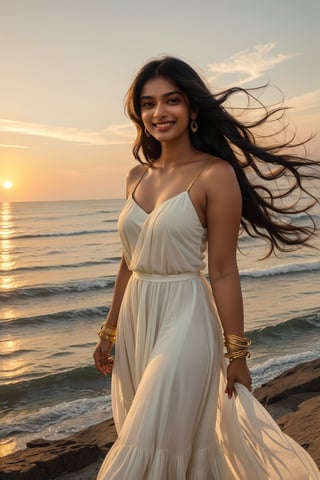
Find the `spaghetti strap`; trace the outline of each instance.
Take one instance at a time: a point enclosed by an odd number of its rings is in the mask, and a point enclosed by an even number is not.
[[[148,169],[148,168],[147,164],[146,167],[143,172],[139,179],[138,180],[134,188],[131,193],[132,197],[133,196],[138,186],[146,173]]]
[[[189,192],[193,185],[197,180],[206,168],[207,168],[208,164],[207,162],[204,167],[200,169],[200,170],[192,180],[188,186],[186,190],[188,192]]]

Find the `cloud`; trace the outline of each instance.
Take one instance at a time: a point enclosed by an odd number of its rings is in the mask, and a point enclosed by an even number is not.
[[[50,138],[68,142],[73,142],[88,145],[109,145],[126,144],[131,143],[134,137],[134,127],[130,124],[111,125],[101,130],[94,131],[72,127],[56,126],[5,119],[0,119],[0,132],[13,133],[23,135],[38,136]]]
[[[303,94],[298,96],[292,97],[285,102],[288,106],[293,108],[295,112],[303,112],[307,111],[309,112],[314,110],[318,110],[320,107],[320,88]]]
[[[309,92],[304,93],[304,94],[287,99],[285,103],[290,109],[289,113],[291,118],[293,118],[299,126],[299,130],[303,126],[307,136],[311,134],[317,134],[317,140],[316,144],[319,149],[319,142],[320,132],[319,128],[320,122],[320,89],[316,89]]]
[[[7,148],[24,149],[29,149],[30,147],[22,145],[8,144],[0,144],[0,148]]]
[[[275,66],[297,55],[297,53],[283,54],[271,54],[277,44],[274,42],[261,45],[256,45],[251,51],[247,49],[236,53],[224,61],[208,65],[208,71],[213,74],[208,79],[210,83],[223,75],[230,74],[240,74],[243,76],[236,81],[237,85],[241,85],[255,80],[263,76],[264,74]]]

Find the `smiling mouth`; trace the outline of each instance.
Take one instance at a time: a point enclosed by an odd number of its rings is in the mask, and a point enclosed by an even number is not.
[[[168,128],[172,126],[175,122],[173,120],[172,122],[168,122],[156,123],[153,125],[157,128]]]

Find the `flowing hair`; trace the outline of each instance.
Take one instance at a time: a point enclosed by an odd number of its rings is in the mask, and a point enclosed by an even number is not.
[[[295,136],[277,143],[269,141],[275,134],[256,134],[257,130],[275,120],[280,122],[282,134],[287,128],[282,122],[286,108],[281,105],[267,108],[251,93],[253,89],[247,90],[238,87],[227,89],[214,96],[196,71],[182,60],[172,57],[165,57],[157,60],[152,60],[141,68],[128,91],[126,99],[126,112],[136,126],[137,134],[133,147],[133,155],[141,163],[149,163],[159,158],[161,154],[161,143],[152,136],[146,134],[141,117],[141,93],[145,82],[154,77],[164,77],[177,85],[187,98],[191,108],[198,112],[197,117],[198,131],[190,136],[192,146],[199,151],[223,159],[232,165],[238,180],[243,201],[241,225],[248,235],[256,238],[261,237],[268,241],[270,248],[267,256],[276,251],[286,251],[294,249],[301,245],[309,245],[309,240],[316,231],[316,226],[310,210],[320,200],[305,185],[304,180],[319,179],[319,162],[291,152],[298,147],[304,147],[305,141],[295,143]],[[243,93],[248,99],[256,101],[262,112],[259,118],[250,122],[242,122],[227,110],[226,102],[237,93]],[[303,224],[296,222],[297,217],[302,215],[307,221]],[[286,185],[279,188],[277,180],[286,179]],[[268,182],[273,182],[273,189],[269,188]],[[290,204],[286,204],[284,200],[290,200]],[[262,144],[257,143],[258,137]]]

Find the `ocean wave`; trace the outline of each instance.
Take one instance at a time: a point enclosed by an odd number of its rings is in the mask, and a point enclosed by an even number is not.
[[[100,386],[101,390],[105,389],[110,390],[110,377],[105,378],[99,375],[94,365],[86,366],[34,378],[13,383],[8,383],[0,386],[0,403],[2,410],[6,410],[7,405],[11,407],[18,402],[26,404],[33,402],[37,403],[40,398],[59,397],[62,402],[63,391],[68,397],[75,396],[73,392],[84,391],[89,391],[96,390]]]
[[[22,355],[24,356],[32,352],[32,350],[28,349],[20,349],[22,350],[17,350],[12,352],[8,351],[9,352],[0,352],[0,357],[8,357],[12,358],[17,357]]]
[[[100,411],[106,419],[111,415],[111,399],[110,395],[93,396],[67,401],[63,401],[50,406],[43,407],[29,412],[24,411],[23,413],[16,412],[14,416],[10,416],[6,421],[0,424],[0,437],[4,438],[10,436],[33,433],[46,428],[51,425],[60,424],[68,420],[77,418],[94,411],[96,416]]]
[[[115,229],[96,229],[92,230],[79,230],[67,232],[62,231],[58,232],[39,233],[33,234],[20,234],[9,237],[10,240],[23,239],[47,238],[52,237],[67,237],[83,235],[105,234],[111,233],[115,233],[119,230]]]
[[[273,379],[277,376],[289,369],[294,367],[299,364],[318,358],[318,352],[310,351],[301,352],[285,355],[280,354],[275,357],[270,358],[250,368],[252,379],[253,388],[257,388],[263,384]]]
[[[320,260],[315,260],[313,261],[304,262],[290,263],[281,265],[277,265],[270,267],[259,269],[249,269],[241,270],[240,275],[243,278],[249,277],[250,278],[255,278],[266,277],[276,275],[282,275],[299,273],[313,271],[320,271]]]
[[[105,317],[109,311],[109,307],[105,305],[94,307],[89,307],[77,309],[62,311],[44,315],[40,315],[28,317],[22,317],[10,319],[2,320],[2,325],[19,326],[24,326],[30,327],[52,323],[65,321],[68,320],[68,322],[73,321],[77,321],[80,319],[91,319],[94,317]]]
[[[104,210],[100,210],[95,213],[99,214],[107,214],[114,213],[118,215],[120,210],[118,208],[116,209]]]
[[[104,289],[114,287],[115,278],[110,276],[108,277],[101,277],[99,278],[81,281],[72,281],[61,284],[52,284],[28,287],[23,287],[5,291],[0,293],[0,299],[17,299],[35,297],[40,297],[56,295],[62,295],[68,293],[73,293],[91,291]]]
[[[300,336],[304,333],[320,328],[320,310],[318,310],[303,316],[292,318],[283,322],[281,322],[275,325],[272,325],[246,332],[254,344],[260,344],[273,341],[276,339],[283,339],[292,338],[296,336]]]
[[[118,263],[121,261],[121,257],[110,257],[108,258],[104,258],[100,260],[92,261],[87,261],[76,263],[65,264],[47,265],[36,265],[29,267],[14,267],[8,270],[4,270],[0,269],[0,272],[4,271],[7,275],[10,272],[29,272],[31,273],[35,271],[50,270],[69,269],[86,267]],[[58,251],[48,252],[48,255],[52,254],[61,253]]]

